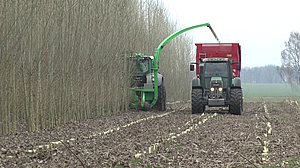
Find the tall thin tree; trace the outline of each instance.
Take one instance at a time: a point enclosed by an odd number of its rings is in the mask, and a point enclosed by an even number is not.
[[[300,84],[300,36],[299,32],[291,32],[289,40],[286,42],[285,43],[286,50],[285,48],[281,53],[281,58],[282,64],[279,70],[281,76],[284,82],[291,84],[293,86],[299,86]]]

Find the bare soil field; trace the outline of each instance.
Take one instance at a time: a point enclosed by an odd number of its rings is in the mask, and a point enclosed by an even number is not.
[[[245,167],[296,167],[300,165],[300,107],[297,102],[288,101],[278,103],[250,102],[244,102],[244,113],[240,116],[228,114],[226,110],[217,108],[208,108],[204,114],[191,114],[190,103],[180,103],[168,104],[168,110],[164,112],[150,111],[134,111],[77,122],[73,122],[56,128],[33,133],[20,133],[13,135],[0,137],[0,167],[8,168],[13,167],[128,167]]]

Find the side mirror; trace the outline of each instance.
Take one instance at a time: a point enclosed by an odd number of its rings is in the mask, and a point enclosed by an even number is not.
[[[194,65],[191,64],[190,67],[190,71],[194,71],[195,69],[194,70]]]
[[[241,70],[240,64],[237,64],[236,66],[236,70],[239,70],[237,71]]]

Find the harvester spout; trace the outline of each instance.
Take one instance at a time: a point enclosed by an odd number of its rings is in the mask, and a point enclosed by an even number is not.
[[[159,61],[159,57],[162,50],[164,46],[168,43],[173,39],[179,35],[183,33],[192,29],[199,28],[197,27],[202,27],[206,26],[209,27],[214,36],[217,40],[219,42],[220,42],[218,38],[209,23],[204,23],[206,24],[202,24],[189,27],[176,32],[172,34],[161,42],[157,48],[155,52],[155,54],[152,69],[153,67],[154,73],[154,98],[152,103],[151,104],[151,108],[155,105],[158,99],[158,75]]]
[[[209,28],[216,39],[220,44],[220,41],[213,29],[209,24],[208,26]]]

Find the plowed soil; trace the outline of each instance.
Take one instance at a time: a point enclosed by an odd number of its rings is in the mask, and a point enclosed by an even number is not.
[[[256,167],[273,165],[279,167],[288,167],[292,165],[299,165],[300,155],[300,115],[299,105],[290,101],[285,101],[280,103],[244,102],[244,110],[241,116],[228,114],[227,109],[209,108],[202,114],[191,114],[190,103],[169,104],[166,112],[149,111],[132,111],[110,116],[96,118],[79,122],[75,122],[51,129],[33,133],[24,132],[13,135],[0,137],[0,167],[117,167],[214,167]]]

